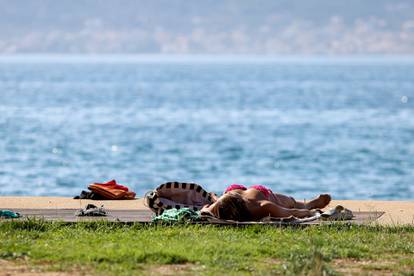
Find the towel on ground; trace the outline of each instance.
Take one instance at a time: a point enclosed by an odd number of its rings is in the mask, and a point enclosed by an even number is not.
[[[77,199],[83,199],[106,200],[116,200],[135,199],[136,194],[128,189],[128,187],[118,184],[116,180],[112,180],[105,183],[93,183],[88,186],[88,189],[92,192],[82,191],[80,195],[73,198]]]

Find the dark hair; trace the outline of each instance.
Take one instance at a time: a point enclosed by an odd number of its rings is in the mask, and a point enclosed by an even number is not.
[[[246,205],[246,202],[239,193],[233,192],[227,192],[217,203],[218,207],[218,211],[217,213],[219,218],[222,219],[238,221],[247,221],[251,220],[251,215]]]

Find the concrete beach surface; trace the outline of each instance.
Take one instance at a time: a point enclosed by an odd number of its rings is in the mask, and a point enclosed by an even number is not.
[[[74,199],[66,197],[25,197],[5,196],[0,198],[0,209],[79,209],[84,207],[90,203],[98,206],[103,205],[109,210],[150,210],[145,206],[142,198],[134,200],[106,200],[102,201],[96,200]],[[335,207],[337,205],[341,205],[356,212],[361,212],[365,211],[374,212],[386,212],[375,222],[381,225],[393,226],[396,225],[414,225],[414,201],[384,201],[362,200],[333,200],[326,209]]]

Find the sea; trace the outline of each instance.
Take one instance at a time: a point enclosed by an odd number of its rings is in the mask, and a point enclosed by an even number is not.
[[[114,179],[135,191],[139,197],[167,181],[195,182],[212,192],[221,193],[229,184],[266,185],[274,191],[302,199],[329,192],[336,199],[414,200],[414,57],[271,57],[249,56],[110,56],[21,55],[0,57],[0,195],[33,196],[76,196],[92,182],[103,182]]]

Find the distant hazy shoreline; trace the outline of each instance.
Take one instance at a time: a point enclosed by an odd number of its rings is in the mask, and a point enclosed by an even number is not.
[[[0,63],[47,63],[51,62],[74,63],[82,62],[91,63],[134,63],[159,62],[184,63],[189,62],[212,63],[220,63],[224,62],[237,63],[253,62],[268,63],[288,62],[299,63],[328,63],[332,62],[339,63],[366,63],[387,62],[410,63],[414,63],[414,55],[279,55],[210,55],[202,54],[198,55],[194,54],[185,55],[173,54],[54,54],[33,53],[29,54],[0,54]]]

